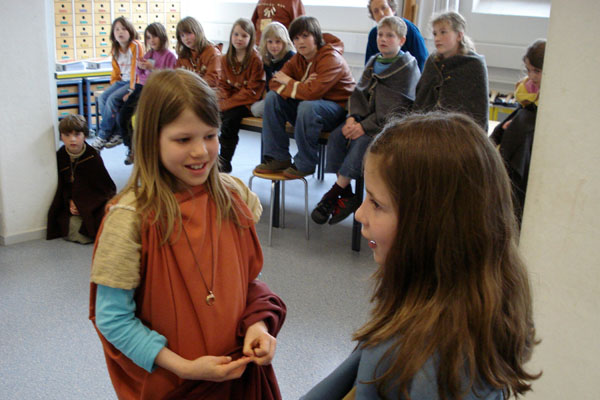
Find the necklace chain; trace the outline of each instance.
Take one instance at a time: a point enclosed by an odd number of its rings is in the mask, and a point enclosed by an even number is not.
[[[195,253],[192,247],[190,239],[184,226],[182,224],[182,228],[188,244],[192,256],[200,274],[203,283],[208,293],[206,297],[206,301],[207,305],[212,306],[216,299],[216,298],[213,292],[214,286],[215,270],[215,266],[216,262],[214,260],[215,254],[213,254],[213,261],[211,281],[210,289],[208,286],[201,270],[200,265],[197,260]]]

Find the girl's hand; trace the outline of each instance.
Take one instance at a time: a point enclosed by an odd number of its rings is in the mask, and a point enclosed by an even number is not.
[[[125,100],[126,102],[130,94],[129,92],[124,95],[122,100],[125,102]]]
[[[253,360],[249,357],[243,357],[237,360],[233,361],[231,357],[227,356],[204,356],[193,360],[189,361],[183,373],[179,376],[184,379],[193,380],[204,380],[216,382],[221,382],[240,378],[245,370],[248,363]]]
[[[153,63],[148,60],[141,58],[142,59],[138,59],[138,65],[139,65],[141,69],[149,70],[153,70],[154,68],[154,67]]]
[[[281,71],[277,71],[273,76],[272,79],[281,84],[286,85],[291,81],[291,77]]]
[[[505,130],[506,130],[512,121],[512,119],[507,121],[502,125],[502,129]]]
[[[73,215],[80,215],[80,214],[75,204],[71,198],[69,201],[69,203],[70,213]]]
[[[172,372],[182,379],[195,380],[205,380],[219,382],[239,378],[245,370],[247,364],[253,360],[249,357],[243,357],[234,361],[228,356],[206,356],[200,357],[194,360],[188,360],[175,353],[166,347],[163,347],[155,358],[155,364]]]
[[[268,333],[268,329],[264,321],[259,321],[248,328],[244,339],[243,354],[251,358],[252,361],[258,365],[264,366],[270,364],[275,354],[276,346],[276,339]]]

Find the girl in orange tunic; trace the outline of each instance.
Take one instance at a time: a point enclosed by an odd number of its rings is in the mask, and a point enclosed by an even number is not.
[[[213,89],[218,87],[221,74],[221,66],[220,62],[221,52],[220,46],[214,45],[206,38],[202,27],[198,21],[192,17],[186,17],[179,21],[176,27],[176,33],[177,41],[176,50],[178,58],[176,68],[184,68],[195,72],[207,82]]]
[[[139,101],[135,140],[136,156],[131,180],[112,203],[103,222],[95,247],[91,278],[90,314],[102,341],[112,382],[120,399],[163,399],[183,387],[201,391],[206,398],[229,398],[234,393],[259,393],[248,398],[281,398],[270,363],[275,353],[275,336],[285,317],[285,305],[263,285],[255,281],[262,267],[262,251],[253,225],[262,211],[258,199],[240,181],[219,172],[215,165],[218,151],[219,110],[216,95],[196,74],[180,69],[157,71],[149,77]],[[275,298],[275,302],[257,302],[257,291]]]
[[[230,173],[232,169],[231,163],[239,138],[239,132],[241,121],[244,117],[251,116],[250,107],[261,99],[265,86],[265,78],[264,67],[258,52],[255,48],[255,31],[252,22],[245,18],[241,18],[234,22],[230,36],[229,47],[226,55],[222,57],[222,75],[220,85],[220,93],[222,97],[220,102],[223,124],[221,128],[220,142],[221,146],[220,155],[221,171]]]

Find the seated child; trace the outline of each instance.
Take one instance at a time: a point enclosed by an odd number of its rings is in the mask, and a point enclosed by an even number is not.
[[[441,110],[461,112],[471,116],[487,132],[489,105],[487,68],[484,57],[475,53],[475,48],[470,38],[465,35],[466,21],[461,15],[455,12],[447,12],[435,16],[431,22],[436,50],[428,57],[417,88],[413,110],[422,112]]]
[[[319,224],[323,224],[329,220],[330,224],[338,223],[355,211],[361,203],[362,194],[353,195],[350,179],[359,179],[362,175],[364,154],[373,137],[381,131],[387,118],[392,114],[401,115],[409,111],[415,96],[415,89],[420,76],[420,72],[415,58],[409,53],[401,51],[401,47],[406,38],[407,27],[402,18],[389,16],[381,19],[377,28],[378,35],[377,42],[380,52],[372,57],[367,64],[361,78],[348,102],[348,115],[345,121],[329,134],[327,146],[327,162],[325,172],[337,173],[336,183],[323,197],[311,214],[312,220]]]
[[[262,173],[282,172],[287,178],[295,179],[313,174],[318,159],[318,138],[323,130],[331,131],[343,121],[346,115],[345,105],[354,88],[355,82],[348,65],[343,57],[343,44],[337,37],[328,34],[322,35],[320,25],[314,17],[302,16],[294,20],[290,26],[289,32],[297,52],[271,79],[270,90],[266,95],[263,125],[264,162],[256,167],[255,171]],[[284,126],[288,121],[294,125],[294,136],[298,149],[292,165],[289,149],[289,138]]]
[[[527,76],[516,84],[515,97],[519,104],[518,108],[509,115],[502,123],[498,124],[491,135],[491,139],[498,145],[512,183],[514,206],[517,217],[520,223],[522,219],[531,155],[539,97],[546,40],[541,38],[530,45],[523,59],[527,72]]]
[[[98,331],[112,383],[119,399],[229,399],[268,400],[281,398],[271,362],[276,352],[276,335],[285,319],[285,304],[263,283],[256,279],[263,267],[263,256],[255,227],[262,210],[257,197],[240,180],[219,172],[217,167],[218,151],[219,109],[216,93],[195,73],[181,69],[164,69],[151,74],[140,96],[134,135],[136,156],[132,174],[125,188],[114,200],[104,220],[93,257],[90,290],[90,318]]]
[[[116,194],[116,187],[105,167],[100,156],[93,147],[86,145],[85,140],[89,132],[85,119],[79,115],[69,115],[62,119],[59,124],[60,139],[65,144],[57,151],[58,185],[56,193],[48,213],[47,234],[47,240],[62,237],[67,240],[82,243],[88,243],[93,242],[103,217],[106,202]]]
[[[279,0],[275,2],[271,0],[259,0],[252,15],[251,20],[255,27],[256,35],[256,44],[258,45],[260,42],[262,34],[268,24],[272,22],[279,22],[287,28],[289,28],[291,22],[296,18],[306,14],[302,0]]]
[[[110,39],[112,43],[112,69],[110,82],[111,86],[102,93],[98,99],[98,109],[102,117],[101,123],[95,139],[90,145],[100,152],[104,147],[109,148],[119,145],[123,142],[120,129],[118,125],[118,114],[123,105],[135,88],[135,84],[139,82],[137,71],[137,60],[142,58],[144,54],[144,45],[138,40],[139,36],[132,23],[124,17],[117,17],[111,27]]]
[[[242,119],[251,115],[250,107],[261,98],[265,87],[265,75],[262,62],[254,44],[254,27],[250,20],[243,17],[234,22],[230,35],[229,47],[226,55],[222,57],[222,74],[219,86],[221,117],[222,121],[220,138],[220,170],[229,174],[232,170],[232,159],[239,140],[239,132]]]
[[[401,49],[405,52],[409,52],[412,56],[416,58],[420,71],[422,71],[426,60],[428,56],[428,51],[424,39],[417,26],[413,24],[410,20],[403,18],[407,28],[406,39]],[[383,17],[395,15],[398,5],[396,0],[368,0],[367,9],[368,7],[369,15],[378,24]],[[377,25],[369,32],[367,45],[365,53],[365,64],[367,64],[371,57],[379,52],[377,44]]]
[[[176,27],[176,33],[177,41],[176,50],[178,58],[176,64],[176,68],[183,68],[195,72],[202,78],[214,89],[218,88],[221,75],[221,51],[220,47],[211,43],[206,37],[202,27],[198,21],[192,17],[186,17],[179,21]]]
[[[137,71],[140,83],[136,83],[134,91],[125,102],[119,113],[119,124],[124,143],[128,149],[128,153],[125,162],[126,165],[130,165],[133,161],[133,156],[131,143],[132,135],[131,118],[134,113],[142,89],[149,75],[152,71],[157,69],[174,68],[177,61],[175,54],[168,47],[168,37],[165,28],[161,23],[156,22],[148,25],[145,30],[144,35],[145,45],[148,50],[142,59],[138,60]]]
[[[364,176],[367,196],[354,217],[362,223],[362,234],[367,240],[378,268],[373,277],[375,289],[371,299],[373,305],[370,317],[352,337],[358,342],[356,348],[342,364],[307,394],[301,400],[382,399],[434,400],[438,399],[497,400],[521,396],[531,390],[531,382],[542,374],[530,374],[525,368],[536,343],[531,289],[527,269],[518,252],[517,226],[510,200],[509,180],[499,155],[487,137],[487,133],[465,114],[435,112],[391,121],[372,142],[366,152]]]
[[[283,66],[295,53],[293,45],[286,28],[280,22],[271,22],[264,30],[263,35],[260,41],[259,52],[262,58],[264,68],[266,75],[266,91],[269,92],[269,83],[274,73],[280,70]],[[251,107],[251,112],[256,117],[261,117],[264,113],[264,99],[254,103]]]

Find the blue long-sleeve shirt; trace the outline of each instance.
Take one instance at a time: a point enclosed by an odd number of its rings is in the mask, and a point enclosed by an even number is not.
[[[96,326],[105,338],[114,346],[137,365],[149,372],[155,368],[154,361],[159,352],[167,345],[167,339],[163,336],[147,327],[135,316],[136,304],[134,298],[134,289],[128,290],[114,288],[98,284],[96,296]]]

